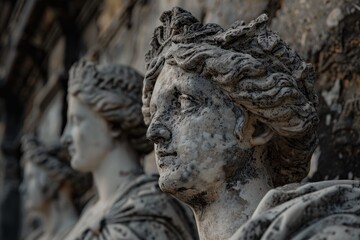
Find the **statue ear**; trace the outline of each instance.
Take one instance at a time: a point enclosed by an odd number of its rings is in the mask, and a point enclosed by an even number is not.
[[[111,134],[111,136],[116,139],[116,138],[120,138],[118,137],[122,136],[122,132],[123,132],[121,127],[120,124],[115,123],[111,123],[110,122],[109,127]]]
[[[275,132],[264,123],[259,121],[260,120],[255,120],[252,124],[251,132],[250,143],[254,146],[264,145],[265,144],[269,142],[272,138]]]
[[[260,121],[252,114],[245,110],[240,110],[240,109],[236,112],[237,120],[235,128],[235,135],[238,139],[241,145],[244,149],[265,144],[273,138],[274,131],[270,128],[264,123]]]

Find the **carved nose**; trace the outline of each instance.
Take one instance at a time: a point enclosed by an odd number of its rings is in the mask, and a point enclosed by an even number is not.
[[[64,131],[62,135],[60,140],[63,145],[68,146],[71,144],[72,140],[71,136],[69,132],[69,128],[70,127],[66,126]]]
[[[158,123],[153,123],[155,124],[150,124],[146,135],[148,139],[155,143],[156,144],[160,143],[164,143],[168,142],[171,138],[171,132],[167,127],[162,124]]]

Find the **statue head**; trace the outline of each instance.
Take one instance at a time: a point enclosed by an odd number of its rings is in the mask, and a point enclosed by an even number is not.
[[[22,162],[24,166],[24,180],[21,187],[24,198],[24,205],[25,209],[30,210],[40,211],[52,201],[56,200],[59,195],[59,191],[66,191],[70,198],[73,199],[85,192],[89,186],[84,185],[84,176],[80,175],[71,168],[68,160],[67,153],[61,145],[56,145],[49,147],[46,146],[42,143],[33,135],[25,135],[22,139],[22,149],[23,153],[22,158]]]
[[[267,29],[267,16],[263,14],[246,26],[243,22],[236,22],[226,31],[216,24],[202,24],[188,12],[180,8],[175,8],[170,11],[164,12],[161,17],[162,25],[155,29],[150,51],[146,55],[147,67],[143,90],[143,113],[145,121],[149,126],[147,135],[155,144],[155,150],[160,177],[159,183],[162,190],[179,196],[184,191],[195,197],[207,191],[209,187],[216,187],[219,182],[236,174],[243,174],[243,179],[254,177],[252,172],[241,173],[241,169],[246,165],[251,164],[255,149],[265,149],[267,164],[273,186],[277,186],[301,180],[308,173],[309,161],[317,141],[315,127],[318,121],[316,112],[317,98],[313,88],[315,73],[313,67],[300,58],[298,54],[282,41],[277,34]]]
[[[85,172],[90,172],[97,168],[103,158],[114,146],[116,142],[127,142],[129,147],[133,149],[140,156],[150,152],[153,148],[152,143],[146,139],[146,129],[141,112],[141,93],[143,77],[133,69],[129,67],[117,65],[100,65],[90,61],[81,60],[73,65],[69,73],[68,100],[68,119],[66,128],[63,136],[63,140],[68,145],[71,158],[71,164],[74,169]]]

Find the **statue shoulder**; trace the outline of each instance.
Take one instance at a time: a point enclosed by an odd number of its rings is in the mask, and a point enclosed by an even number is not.
[[[314,237],[338,236],[347,237],[351,239],[358,239],[360,232],[360,182],[352,180],[335,180],[333,181],[327,181],[280,187],[272,190],[267,193],[262,200],[251,218],[235,233],[231,239],[268,239],[269,235],[274,239],[288,239],[292,238],[307,239]]]
[[[128,228],[142,239],[152,239],[151,236],[155,239],[197,239],[197,233],[195,221],[189,208],[178,201],[169,195],[161,191],[158,185],[158,175],[151,175],[143,174],[133,181],[125,190],[118,194],[117,199],[110,210],[108,215],[105,220],[109,224],[115,223],[116,224],[120,223]]]

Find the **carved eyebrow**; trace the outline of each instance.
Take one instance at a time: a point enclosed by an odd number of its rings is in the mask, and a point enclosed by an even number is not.
[[[191,98],[189,99],[195,101],[201,104],[207,104],[209,102],[209,98],[202,93],[204,92],[199,91],[196,93],[188,91],[186,89],[183,91],[181,91],[178,97],[182,96],[180,95],[185,95]]]
[[[202,92],[204,91],[198,90],[200,89],[194,90],[194,88],[187,86],[189,85],[185,85],[180,88],[182,89],[178,89],[176,86],[175,89],[179,95],[175,96],[178,97],[181,95],[187,95],[191,97],[195,100],[199,101],[199,103],[204,103],[204,104],[209,102],[209,98]]]

